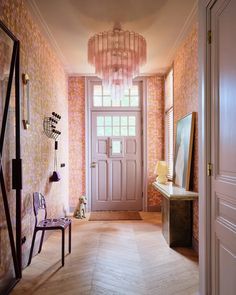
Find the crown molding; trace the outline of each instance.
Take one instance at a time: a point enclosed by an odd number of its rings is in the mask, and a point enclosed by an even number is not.
[[[173,46],[169,52],[168,57],[167,59],[169,64],[172,64],[176,53],[181,44],[187,36],[194,23],[197,21],[198,11],[198,1],[196,0],[191,11],[186,20],[178,36],[177,37],[175,42]]]
[[[32,17],[36,22],[41,32],[46,39],[49,43],[57,56],[62,64],[63,67],[66,73],[70,72],[69,71],[69,66],[64,55],[63,55],[62,51],[59,46],[53,35],[44,18],[41,13],[39,8],[34,0],[25,0],[27,7],[29,10]]]
[[[68,77],[75,76],[88,76],[86,77],[94,76],[94,73],[73,73],[68,63],[50,29],[47,24],[38,7],[35,0],[26,0],[27,6],[33,18],[36,22],[39,28],[42,33],[46,38],[49,43],[62,64],[66,74]],[[192,26],[197,19],[198,5],[198,1],[196,0],[191,11],[186,20],[172,47],[169,52],[167,60],[169,65],[173,64],[174,57],[179,47],[189,33]],[[171,66],[158,70],[159,74],[165,74]],[[140,76],[150,76],[158,74],[156,73],[144,73],[146,74],[141,73]],[[212,1],[208,0],[206,1]]]

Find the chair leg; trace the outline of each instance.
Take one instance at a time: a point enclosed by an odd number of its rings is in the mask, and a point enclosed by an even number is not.
[[[32,239],[31,247],[30,251],[29,258],[27,266],[29,266],[31,262],[33,253],[34,246],[36,234],[37,232],[34,228],[34,231]]]
[[[64,266],[64,262],[65,250],[65,231],[63,228],[62,233],[62,254],[61,252],[62,258],[62,266]]]
[[[71,253],[71,222],[69,225],[69,253]]]
[[[45,231],[43,229],[41,237],[40,242],[38,253],[40,253],[42,249],[42,246],[44,238]]]

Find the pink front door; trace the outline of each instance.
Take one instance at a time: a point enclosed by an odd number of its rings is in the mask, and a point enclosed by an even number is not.
[[[103,111],[105,112],[92,111],[92,126],[91,169],[91,175],[92,187],[91,191],[92,211],[101,210],[142,210],[142,171],[141,167],[142,163],[141,142],[141,112],[137,111]]]

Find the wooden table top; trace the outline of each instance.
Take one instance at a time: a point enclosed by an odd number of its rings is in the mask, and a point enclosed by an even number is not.
[[[198,198],[198,194],[197,192],[187,191],[183,188],[177,186],[171,182],[167,182],[166,184],[162,184],[157,182],[153,182],[153,187],[158,191],[165,197],[172,200],[194,200]]]

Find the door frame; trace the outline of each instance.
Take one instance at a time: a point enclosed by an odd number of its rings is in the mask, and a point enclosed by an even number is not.
[[[15,133],[15,146],[14,151],[15,159],[11,159],[12,171],[12,180],[11,189],[15,191],[15,218],[13,219],[16,224],[13,232],[13,228],[5,184],[3,172],[0,165],[1,173],[1,186],[3,202],[3,210],[5,214],[8,235],[13,262],[13,267],[15,276],[8,282],[2,294],[9,294],[22,277],[22,225],[21,218],[22,220],[22,200],[21,196],[22,186],[22,170],[21,147],[21,115],[20,117],[21,109],[20,84],[20,42],[0,19],[0,29],[12,40],[13,44],[9,75],[9,79],[7,83],[7,90],[5,96],[5,100],[2,120],[0,142],[0,154],[2,154],[4,143],[5,145],[5,139],[10,100],[11,100],[12,88],[14,84],[15,88],[15,92],[14,96],[15,106],[15,125],[14,129]],[[15,240],[14,238],[14,234],[15,232]]]
[[[211,287],[212,283],[211,272],[211,194],[211,179],[207,174],[207,164],[211,162],[211,79],[211,65],[210,58],[211,56],[208,32],[210,31],[211,24],[210,11],[216,0],[199,0],[199,13],[198,17],[199,27],[199,43],[198,47],[199,59],[199,121],[198,125],[199,131],[199,208],[199,294],[203,295],[207,294],[211,295]]]
[[[91,94],[92,96],[91,89],[91,84],[95,82],[99,82],[102,80],[97,77],[93,76],[89,77],[85,77],[85,127],[86,141],[85,145],[86,149],[86,194],[88,201],[88,211],[91,212],[91,184],[92,186],[91,179],[91,171],[90,167],[91,159]],[[142,168],[142,179],[143,199],[142,206],[144,211],[148,211],[147,200],[147,99],[146,92],[147,88],[146,77],[140,77],[135,79],[135,82],[138,82],[142,83],[142,104],[141,109],[142,141],[142,159],[143,163]]]

